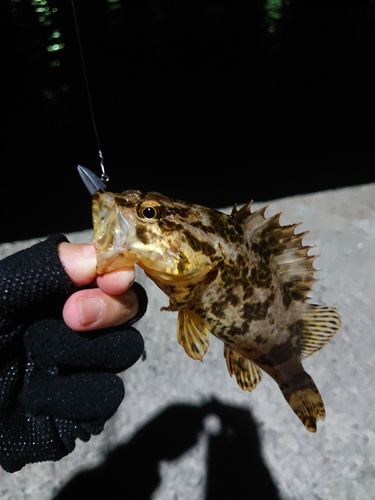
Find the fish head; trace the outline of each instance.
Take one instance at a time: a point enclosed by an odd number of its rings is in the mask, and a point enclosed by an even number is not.
[[[152,278],[166,284],[186,286],[197,282],[215,267],[221,258],[209,233],[204,228],[205,211],[210,209],[171,199],[157,192],[125,191],[119,194],[100,190],[93,195],[93,221],[94,231],[93,244],[97,252],[97,273],[101,274],[137,264]]]

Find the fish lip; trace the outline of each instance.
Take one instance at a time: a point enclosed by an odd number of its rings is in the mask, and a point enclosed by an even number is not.
[[[113,250],[108,252],[97,251],[97,261],[96,272],[100,275],[105,273],[114,271],[119,270],[125,267],[131,267],[138,263],[139,259],[134,255],[129,252],[120,252],[117,250]]]
[[[94,227],[93,244],[96,250],[97,264],[97,274],[102,274],[133,265],[138,262],[138,258],[132,250],[132,238],[134,238],[135,229],[131,221],[128,221],[120,206],[116,202],[116,194],[101,190],[93,195],[93,222]]]
[[[85,167],[78,165],[77,168],[79,174],[84,184],[91,195],[94,195],[98,191],[102,189],[106,189],[107,187],[105,183],[93,172]]]

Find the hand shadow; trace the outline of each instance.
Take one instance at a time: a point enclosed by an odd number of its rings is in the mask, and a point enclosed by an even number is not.
[[[106,498],[113,500],[149,500],[160,483],[159,464],[160,460],[171,460],[180,456],[197,442],[200,433],[205,431],[205,418],[210,415],[215,415],[220,423],[218,431],[214,433],[209,433],[206,473],[206,500],[251,498],[253,500],[280,500],[279,494],[261,456],[259,439],[254,421],[248,409],[231,406],[214,400],[200,406],[184,404],[173,405],[167,408],[142,427],[128,443],[109,453],[104,463],[91,470],[79,473],[58,493],[54,500],[72,500],[85,497],[91,500],[102,500]]]

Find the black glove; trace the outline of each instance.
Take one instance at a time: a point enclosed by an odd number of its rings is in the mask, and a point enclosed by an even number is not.
[[[55,235],[43,242],[0,261],[0,465],[8,472],[17,471],[28,463],[60,459],[74,450],[76,437],[88,442],[91,434],[98,434],[103,430],[104,424],[115,412],[124,397],[123,381],[115,374],[129,368],[144,352],[143,339],[139,332],[130,326],[144,314],[147,306],[147,298],[144,290],[138,283],[133,285],[139,301],[139,314],[125,325],[85,334],[78,333],[68,328],[62,318],[62,308],[67,298],[77,289],[71,282],[58,257],[57,244],[67,239],[61,235]]]

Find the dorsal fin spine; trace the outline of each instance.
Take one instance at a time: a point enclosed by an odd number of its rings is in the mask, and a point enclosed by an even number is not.
[[[255,243],[261,246],[270,256],[271,262],[275,265],[281,279],[285,287],[289,292],[294,300],[306,300],[308,293],[311,289],[312,285],[316,280],[313,274],[318,270],[314,268],[313,263],[319,255],[309,255],[309,251],[313,246],[307,245],[303,245],[302,240],[310,231],[304,231],[296,234],[295,230],[302,223],[296,223],[283,226],[280,223],[281,211],[268,218],[264,217],[268,205],[252,213],[251,208],[252,201],[238,210],[234,207],[231,215],[242,225],[245,234],[251,244]]]

